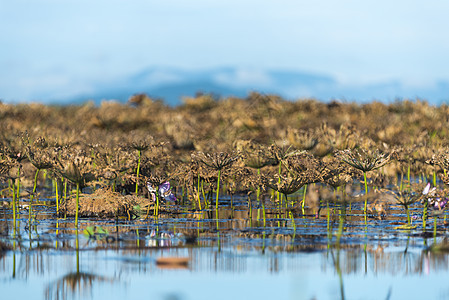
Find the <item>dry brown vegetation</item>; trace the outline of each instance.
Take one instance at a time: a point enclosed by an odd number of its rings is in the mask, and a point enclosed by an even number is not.
[[[446,172],[449,166],[449,109],[448,105],[432,106],[424,101],[404,101],[387,104],[376,102],[365,104],[332,102],[324,103],[311,99],[288,101],[276,96],[251,93],[246,99],[230,98],[215,100],[207,94],[185,99],[184,104],[176,107],[169,107],[146,96],[134,96],[127,105],[105,100],[98,108],[89,102],[78,106],[47,106],[39,104],[0,105],[0,173],[3,183],[17,186],[20,178],[21,188],[31,190],[37,170],[46,170],[39,173],[37,191],[45,190],[50,179],[59,184],[59,194],[62,199],[64,181],[71,185],[79,183],[81,188],[91,186],[80,199],[80,211],[84,215],[110,216],[116,214],[132,214],[134,206],[149,205],[151,198],[147,198],[146,181],[156,186],[170,180],[181,203],[187,203],[204,208],[205,196],[216,188],[218,169],[224,184],[222,189],[231,194],[255,191],[266,193],[271,189],[287,194],[293,193],[306,184],[316,183],[335,188],[363,178],[363,171],[367,172],[370,185],[382,188],[396,183],[408,173],[412,176],[439,176],[443,182],[449,182]],[[358,164],[370,166],[371,160],[384,159],[382,166],[365,170],[348,163],[348,159],[359,160]],[[73,212],[73,200],[67,200],[64,207]],[[132,196],[137,181],[139,189],[136,196]],[[139,173],[137,171],[141,151]]]

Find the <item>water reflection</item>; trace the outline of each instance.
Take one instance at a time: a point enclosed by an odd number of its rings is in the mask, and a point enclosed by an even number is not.
[[[298,299],[353,299],[362,290],[374,286],[383,286],[374,292],[374,299],[397,295],[401,286],[416,278],[437,287],[444,286],[443,278],[449,275],[449,260],[447,244],[442,237],[447,229],[439,227],[437,236],[426,239],[415,230],[400,231],[393,228],[398,224],[390,220],[371,220],[365,221],[346,214],[344,208],[332,207],[320,218],[295,218],[291,212],[280,218],[267,210],[266,227],[254,211],[253,219],[248,219],[248,211],[239,211],[235,206],[231,214],[230,210],[188,212],[181,217],[129,222],[82,220],[79,225],[79,235],[71,220],[42,220],[29,228],[23,218],[17,218],[17,227],[12,226],[13,217],[0,220],[0,287],[11,297],[24,286],[42,299],[94,298],[97,294],[110,293],[109,299],[121,299],[139,289],[135,284],[152,284],[152,288],[161,292],[155,298],[163,299],[169,295],[197,297],[189,293],[197,288],[223,289],[222,281],[230,277],[240,279],[231,283],[237,288],[241,281],[247,283],[256,280],[255,286],[260,288],[260,298],[266,298],[269,294],[264,288],[276,284],[281,285],[282,290],[296,291],[286,285],[297,278],[320,282],[323,286],[307,285]],[[188,267],[178,268],[162,268],[156,262],[162,258],[168,261],[183,257],[188,263]],[[80,233],[89,226],[105,229],[101,235],[88,236]],[[440,247],[425,248],[425,241],[431,245],[437,242]],[[439,295],[447,295],[447,290],[437,289]],[[332,290],[335,294],[327,295],[325,290]],[[403,295],[417,296],[408,291]],[[229,290],[223,290],[223,294],[229,296]]]
[[[87,298],[87,296],[91,295],[92,289],[93,284],[97,282],[108,282],[112,284],[113,280],[108,278],[92,274],[79,272],[73,272],[75,273],[70,273],[55,282],[50,283],[47,287],[45,291],[45,299],[58,299],[71,299],[76,297],[81,298]]]
[[[277,274],[298,274],[302,272],[316,272],[323,276],[337,279],[340,291],[338,298],[343,299],[350,295],[355,287],[347,282],[346,278],[364,274],[381,278],[387,275],[406,280],[408,276],[425,278],[433,274],[448,274],[449,256],[445,253],[437,253],[412,247],[405,251],[394,245],[382,244],[366,247],[366,257],[364,247],[343,245],[339,248],[333,247],[329,248],[325,245],[313,248],[302,245],[285,244],[282,252],[278,246],[263,246],[267,239],[262,237],[260,243],[253,245],[240,243],[234,246],[230,242],[223,243],[219,251],[218,241],[210,240],[210,247],[173,247],[108,250],[85,250],[67,251],[61,254],[53,250],[21,251],[7,250],[0,258],[0,272],[3,282],[8,278],[25,282],[36,281],[44,283],[45,289],[43,293],[45,299],[68,299],[76,297],[87,298],[95,293],[92,291],[106,289],[116,281],[127,284],[136,277],[160,275],[167,276],[174,271],[159,268],[155,262],[158,257],[188,257],[190,262],[185,274],[216,274],[222,276],[226,274],[255,274],[267,276],[267,280]],[[75,257],[75,265],[67,262]],[[383,290],[383,299],[388,291]]]

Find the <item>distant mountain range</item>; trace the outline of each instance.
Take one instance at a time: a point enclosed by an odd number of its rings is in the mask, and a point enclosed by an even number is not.
[[[223,97],[233,96],[240,97],[245,97],[252,91],[269,94],[276,94],[291,100],[309,97],[324,101],[335,99],[360,102],[375,100],[387,102],[399,99],[424,99],[433,104],[449,103],[449,82],[445,81],[438,82],[429,87],[409,87],[398,81],[394,81],[362,85],[349,85],[340,83],[333,77],[321,74],[293,71],[264,71],[252,69],[230,68],[218,68],[209,70],[191,71],[173,68],[148,68],[129,77],[110,82],[97,85],[89,95],[82,95],[69,99],[64,102],[77,102],[89,100],[99,103],[103,100],[109,100],[114,99],[124,103],[132,95],[136,93],[145,93],[154,98],[159,98],[169,105],[177,105],[182,103],[182,97],[193,96],[198,92],[209,93]]]

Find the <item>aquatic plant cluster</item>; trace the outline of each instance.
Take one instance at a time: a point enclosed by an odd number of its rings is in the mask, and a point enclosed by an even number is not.
[[[28,208],[30,223],[34,217],[33,208],[44,194],[55,199],[56,214],[75,217],[76,227],[80,216],[141,218],[158,217],[161,212],[170,213],[185,209],[202,210],[232,204],[233,195],[247,195],[250,211],[253,205],[262,206],[265,224],[265,206],[288,218],[303,215],[320,216],[320,211],[331,203],[341,205],[360,201],[364,203],[364,216],[382,217],[390,204],[402,205],[407,213],[408,227],[415,218],[422,218],[424,227],[429,211],[443,211],[446,205],[449,162],[449,106],[435,107],[424,101],[403,101],[387,104],[376,102],[364,104],[334,102],[324,103],[310,99],[288,101],[276,96],[251,93],[246,99],[230,98],[218,100],[207,94],[185,99],[183,106],[169,107],[144,95],[135,95],[126,105],[107,100],[97,107],[89,103],[78,106],[47,106],[38,104],[0,105],[0,173],[4,196],[12,200],[9,204],[15,219],[19,209]],[[422,214],[410,217],[408,208],[421,202]],[[224,202],[224,195],[231,200]],[[429,181],[435,187],[426,186]]]

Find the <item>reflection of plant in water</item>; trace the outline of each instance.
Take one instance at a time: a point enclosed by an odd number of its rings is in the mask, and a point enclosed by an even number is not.
[[[105,238],[109,235],[109,231],[100,226],[89,226],[85,228],[83,232],[89,239],[98,240]]]
[[[112,284],[115,280],[106,277],[88,273],[80,272],[76,271],[68,274],[64,276],[60,279],[55,282],[50,283],[45,290],[45,299],[67,299],[74,298],[78,295],[79,298],[84,298],[91,293],[92,287],[95,283],[106,282]]]

